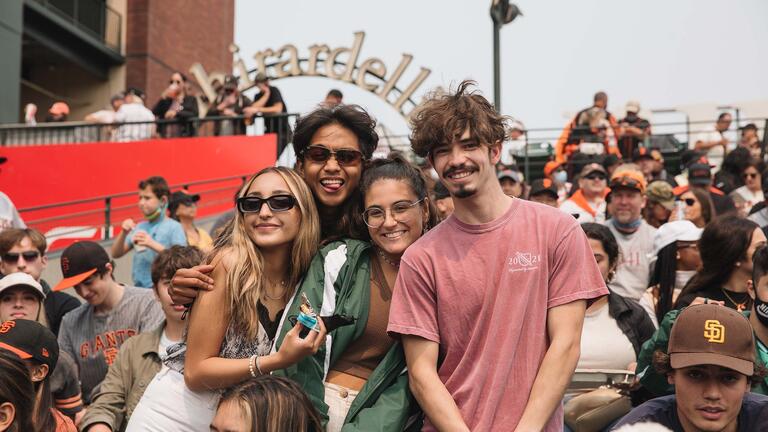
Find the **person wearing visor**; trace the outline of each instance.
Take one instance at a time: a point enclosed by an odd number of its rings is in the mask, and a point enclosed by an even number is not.
[[[607,188],[607,173],[604,167],[597,163],[589,163],[583,167],[578,178],[579,189],[567,200],[560,207],[561,210],[572,215],[581,223],[591,222],[600,223],[605,222],[606,212],[606,204],[605,197],[609,191]]]
[[[171,218],[179,222],[183,228],[189,246],[194,246],[205,252],[210,251],[213,247],[213,241],[209,234],[204,230],[196,226],[194,222],[197,212],[197,203],[200,199],[200,194],[189,194],[184,191],[177,191],[172,193],[170,197],[168,210]]]
[[[642,212],[646,205],[646,180],[642,173],[631,166],[625,165],[617,168],[610,181],[610,191],[608,209],[611,217],[606,223],[616,238],[621,250],[622,259],[616,270],[616,274],[610,284],[609,289],[622,296],[638,300],[646,290],[649,284],[649,255],[653,249],[653,241],[656,230],[642,219]]]
[[[751,385],[762,381],[766,368],[756,364],[756,351],[755,340],[749,320],[734,310],[714,304],[702,304],[688,307],[680,312],[671,330],[667,352],[656,351],[653,362],[655,369],[666,377],[668,384],[674,386],[674,394],[653,399],[635,408],[616,425],[613,430],[625,425],[646,422],[655,422],[676,431],[691,432],[749,432],[765,430],[768,420],[768,397],[749,392]]]

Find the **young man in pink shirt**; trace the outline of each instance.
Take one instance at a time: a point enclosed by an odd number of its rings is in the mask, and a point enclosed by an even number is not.
[[[467,88],[474,83],[463,82],[456,93],[432,98],[421,107],[413,119],[412,146],[417,155],[427,157],[454,199],[455,213],[412,245],[403,256],[391,304],[388,332],[403,341],[412,392],[427,415],[424,431],[561,431],[563,427],[561,400],[579,358],[580,335],[587,301],[608,294],[583,231],[573,217],[550,207],[505,196],[494,173],[505,137],[505,121],[486,99]]]

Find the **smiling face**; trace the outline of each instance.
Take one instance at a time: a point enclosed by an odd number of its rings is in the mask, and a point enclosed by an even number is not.
[[[746,376],[728,368],[712,365],[698,365],[674,370],[668,377],[669,383],[675,386],[678,416],[684,429],[688,431],[716,432],[736,430],[737,419],[744,395],[749,389],[749,383]]]
[[[363,162],[359,161],[355,163],[341,165],[333,155],[326,162],[317,162],[305,157],[299,160],[298,169],[307,184],[320,205],[329,208],[340,207],[356,191],[362,174]],[[310,140],[310,146],[321,146],[333,151],[343,150],[341,149],[361,151],[358,139],[352,131],[338,124],[329,124],[318,129]]]
[[[275,211],[271,209],[268,203],[264,202],[259,210],[241,214],[247,236],[260,248],[272,248],[290,245],[297,237],[301,220],[301,213],[297,203],[292,208],[282,211]],[[278,195],[286,195],[293,196],[287,184],[280,175],[274,172],[267,172],[255,178],[244,196],[266,199]]]
[[[430,155],[430,160],[441,180],[453,197],[460,199],[471,197],[482,189],[486,189],[490,184],[497,183],[495,172],[495,166],[500,158],[500,146],[496,145],[489,147],[478,142],[472,137],[468,128],[458,140],[448,144],[443,144],[434,148]]]
[[[368,227],[370,236],[375,245],[389,255],[398,257],[421,236],[428,219],[428,205],[426,201],[413,205],[419,199],[409,185],[404,181],[389,179],[381,179],[374,182],[365,194],[364,204],[367,212],[377,214],[381,212],[383,217],[369,217],[372,225],[377,225],[380,221],[381,227]]]
[[[579,180],[579,186],[583,191],[584,195],[590,199],[602,196],[606,188],[606,175],[598,171],[589,173]]]
[[[37,320],[40,309],[41,299],[39,295],[31,288],[23,286],[17,286],[6,289],[0,294],[0,321],[20,319]]]

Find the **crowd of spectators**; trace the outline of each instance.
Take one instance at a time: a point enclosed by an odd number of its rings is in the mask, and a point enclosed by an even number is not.
[[[110,248],[90,240],[72,243],[59,256],[61,279],[52,287],[41,277],[48,262],[46,237],[25,225],[12,205],[0,212],[0,431],[217,431],[590,430],[756,431],[768,424],[768,264],[765,166],[755,129],[744,127],[740,144],[722,138],[732,120],[721,115],[711,130],[694,138],[682,158],[682,175],[670,175],[661,149],[648,146],[652,125],[639,116],[639,103],[629,102],[624,120],[607,113],[607,94],[596,93],[593,106],[579,112],[563,133],[554,158],[543,167],[543,178],[527,179],[516,156],[526,144],[523,124],[503,117],[466,81],[453,93],[428,97],[412,119],[411,149],[428,163],[417,167],[399,152],[373,159],[378,142],[375,121],[362,107],[344,104],[340,91],[332,90],[320,106],[299,120],[291,139],[297,158],[296,168],[268,167],[256,173],[237,190],[232,209],[208,232],[195,220],[199,195],[171,189],[161,175],[138,181],[137,202],[143,220],[124,219]],[[113,101],[114,119],[149,116],[170,119],[196,116],[183,74],[174,73],[162,99],[149,111],[138,88]],[[236,78],[226,77],[212,108],[216,116],[287,112],[279,90],[258,76],[259,93],[253,102],[238,92]],[[117,280],[114,259],[131,254],[131,280]],[[196,133],[182,124],[167,123],[155,133],[185,136]],[[218,125],[232,134],[243,127],[242,118]],[[113,120],[104,112],[93,119]]]

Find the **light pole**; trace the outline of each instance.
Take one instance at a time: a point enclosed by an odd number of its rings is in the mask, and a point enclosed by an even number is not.
[[[499,34],[502,26],[509,23],[522,14],[520,10],[515,4],[511,4],[508,0],[492,0],[490,13],[493,23],[493,39],[494,61],[494,102],[496,110],[501,114],[501,106],[500,101],[501,97],[500,76],[500,45]]]

